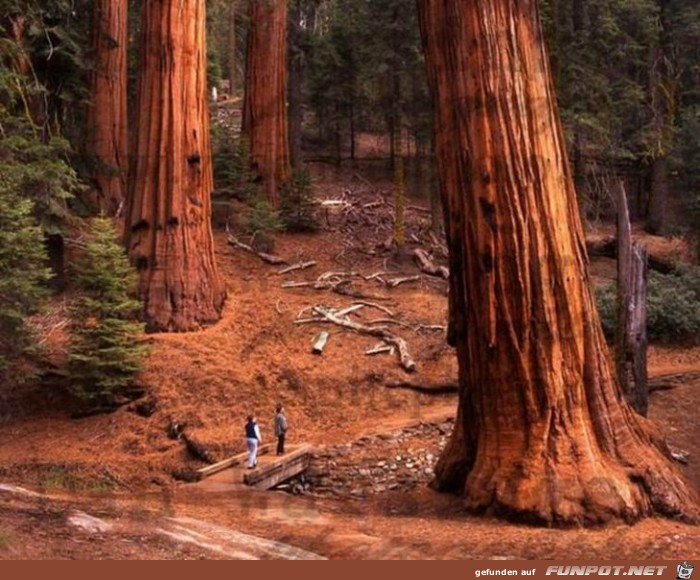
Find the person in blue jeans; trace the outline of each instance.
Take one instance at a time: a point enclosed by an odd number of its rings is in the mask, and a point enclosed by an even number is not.
[[[253,415],[249,415],[247,418],[247,422],[245,426],[245,431],[247,446],[249,452],[248,463],[248,469],[252,469],[257,466],[257,455],[258,447],[261,442],[261,437],[259,427]]]

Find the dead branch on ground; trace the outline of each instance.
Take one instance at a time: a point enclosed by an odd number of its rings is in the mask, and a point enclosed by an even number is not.
[[[449,279],[449,269],[444,266],[437,266],[433,261],[429,254],[423,249],[418,248],[413,250],[413,256],[421,271],[432,276],[437,276],[445,279]]]
[[[445,383],[433,385],[425,384],[420,384],[404,381],[397,381],[384,384],[386,388],[399,388],[413,390],[421,393],[434,395],[445,394],[453,394],[459,392],[459,385],[454,383]]]
[[[303,270],[317,265],[317,261],[303,261],[289,266],[283,269],[276,272],[277,275],[281,275],[289,273],[295,271],[299,270]]]
[[[263,252],[259,252],[249,245],[241,242],[233,236],[229,234],[228,237],[228,243],[233,246],[247,251],[256,255],[265,262],[274,265],[285,265],[289,263],[282,258],[269,254]]]
[[[320,317],[312,321],[322,323],[326,321],[362,334],[378,337],[387,344],[395,346],[399,352],[401,366],[408,372],[412,372],[416,370],[416,364],[410,355],[406,341],[403,339],[390,333],[385,327],[379,326],[371,326],[353,321],[346,316],[344,317],[338,316],[338,312],[322,306],[313,306],[313,312]],[[312,322],[307,318],[304,322],[308,321]]]
[[[421,275],[415,275],[413,276],[407,276],[388,279],[384,281],[385,285],[391,288],[394,288],[404,283],[419,281],[421,280]]]

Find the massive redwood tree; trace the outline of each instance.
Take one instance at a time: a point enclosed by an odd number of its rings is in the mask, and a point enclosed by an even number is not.
[[[247,57],[242,127],[243,136],[246,140],[250,157],[251,167],[268,202],[274,207],[279,207],[279,189],[290,177],[290,157],[288,137],[287,98],[287,41],[286,37],[287,23],[287,0],[250,0],[249,18],[250,26],[248,36]]]
[[[624,401],[616,382],[590,290],[583,234],[534,0],[422,0],[418,1],[429,76],[435,101],[438,171],[444,199],[451,265],[449,338],[457,350],[460,372],[460,400],[455,431],[436,468],[435,487],[464,493],[468,507],[528,521],[565,524],[601,522],[617,516],[630,521],[653,513],[690,517],[697,513],[694,494],[667,457],[666,448]]]
[[[85,149],[87,157],[91,159],[93,184],[88,193],[88,201],[97,211],[113,216],[120,210],[126,195],[126,177],[128,168],[127,153],[127,18],[128,0],[98,0],[95,5],[94,21],[92,30],[94,62],[90,77],[90,93],[91,99],[88,113]]]
[[[210,219],[213,184],[206,77],[205,0],[151,0],[142,3],[141,56],[138,96],[138,124],[129,192],[126,239],[128,254],[140,272],[140,295],[144,302],[148,328],[153,331],[188,331],[218,321],[225,298],[225,290],[216,268]]]

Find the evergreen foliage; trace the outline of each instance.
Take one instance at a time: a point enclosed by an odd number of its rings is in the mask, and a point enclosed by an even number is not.
[[[259,236],[266,240],[267,235],[275,231],[282,231],[285,227],[285,223],[281,216],[281,211],[275,210],[261,194],[256,194],[251,200],[251,204],[250,211],[247,217],[245,225],[246,230],[254,239]]]
[[[130,387],[141,367],[148,349],[138,341],[144,325],[134,320],[142,305],[129,296],[136,283],[136,275],[130,265],[123,249],[117,242],[117,232],[108,218],[96,218],[91,220],[85,248],[74,265],[76,283],[78,295],[72,309],[73,317],[69,366],[72,393],[88,405],[99,407],[112,404],[118,396]]]
[[[427,143],[430,129],[431,111],[418,28],[415,3],[411,0],[389,0],[382,2],[367,0],[330,0],[321,7],[311,2],[304,13],[306,26],[301,44],[308,67],[305,91],[306,99],[314,113],[321,140],[327,143],[335,141],[339,154],[343,153],[354,131],[386,132],[398,118],[403,119],[419,142]],[[316,24],[310,21],[312,13]]]
[[[31,329],[27,322],[27,317],[36,312],[45,294],[44,284],[51,276],[46,264],[46,252],[43,240],[43,233],[34,216],[34,203],[22,194],[21,179],[11,164],[0,164],[0,383],[6,384],[12,364],[25,354],[31,343]]]
[[[28,100],[31,93],[27,86],[27,78],[0,61],[0,383],[21,382],[25,372],[9,372],[30,350],[32,331],[27,317],[37,312],[46,293],[46,283],[50,277],[44,240],[46,234],[55,233],[67,217],[67,201],[79,187],[76,175],[66,161],[67,143],[59,138],[45,139],[40,129],[33,121]],[[18,54],[17,44],[4,37],[2,44],[12,54]]]
[[[679,342],[697,344],[700,340],[700,267],[680,269],[671,274],[666,275],[651,271],[649,276],[647,300],[647,332],[649,340],[665,343]],[[610,283],[598,289],[596,295],[598,309],[606,336],[610,341],[614,340],[617,323],[617,295],[615,283]]]
[[[313,193],[310,174],[305,170],[293,170],[291,179],[285,186],[281,194],[282,204],[281,215],[285,225],[285,229],[289,231],[316,231],[319,227],[316,200]]]

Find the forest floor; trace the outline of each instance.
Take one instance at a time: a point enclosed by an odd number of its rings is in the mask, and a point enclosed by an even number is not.
[[[653,558],[690,559],[700,557],[700,528],[660,519],[590,530],[538,529],[466,514],[459,499],[434,492],[424,485],[449,429],[457,398],[452,392],[426,393],[392,386],[406,381],[429,388],[456,384],[457,362],[445,339],[447,282],[421,273],[410,258],[394,259],[382,244],[391,236],[391,182],[362,171],[318,166],[312,168],[317,199],[336,201],[321,206],[322,229],[317,233],[275,234],[273,253],[293,263],[315,261],[315,266],[284,274],[255,255],[229,244],[226,232],[216,231],[217,262],[230,291],[222,320],[213,327],[191,334],[163,334],[147,337],[153,349],[140,381],[155,412],[146,418],[133,403],[111,413],[72,420],[62,408],[63,396],[45,385],[35,385],[3,402],[0,418],[0,559],[45,558],[292,558],[320,556],[330,558]],[[216,490],[176,479],[204,465],[188,455],[184,445],[167,434],[173,424],[184,425],[185,433],[217,460],[243,451],[242,427],[246,414],[257,413],[264,440],[271,441],[274,406],[280,400],[286,407],[292,442],[308,442],[349,470],[395,461],[397,455],[411,455],[422,468],[421,477],[405,477],[388,486],[353,478],[354,494],[315,493],[313,486],[304,496],[275,492]],[[340,273],[353,273],[341,287],[359,293],[388,312],[367,305],[352,316],[365,325],[382,318],[395,334],[405,339],[418,370],[410,375],[401,368],[396,354],[364,355],[378,340],[326,324],[297,324],[317,305],[341,309],[359,300],[349,295],[312,287],[282,288],[282,283],[337,280]],[[700,487],[700,427],[696,418],[700,402],[700,376],[695,374],[651,395],[650,418],[674,448],[689,452],[689,463],[680,468]],[[430,238],[427,201],[417,195],[408,202],[407,248],[428,248],[439,264],[447,264],[440,241]],[[700,372],[700,348],[651,347],[650,374],[656,376]],[[42,321],[42,343],[58,365],[64,355],[63,323],[68,299],[61,299]],[[591,266],[596,283],[613,276],[612,260],[596,259]],[[311,354],[312,343],[323,328],[331,334],[322,356]],[[677,255],[677,240],[649,239],[657,251]],[[390,288],[388,280],[421,275],[418,279]],[[242,209],[234,203],[219,222]],[[247,242],[234,220],[232,232]]]

